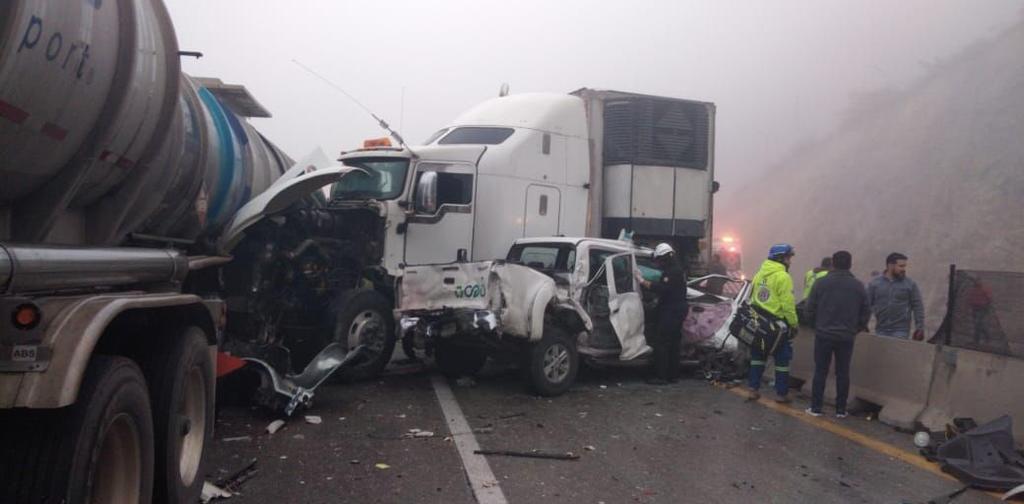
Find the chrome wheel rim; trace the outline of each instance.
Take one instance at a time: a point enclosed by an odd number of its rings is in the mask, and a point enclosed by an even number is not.
[[[547,348],[544,355],[543,366],[545,377],[551,383],[560,383],[566,379],[569,374],[570,368],[570,354],[568,349],[563,343],[555,343]]]
[[[378,354],[382,352],[386,341],[385,329],[386,325],[382,315],[374,310],[365,310],[356,315],[349,327],[347,340],[349,349],[355,348],[360,345],[365,345],[370,353],[374,354]]]
[[[141,444],[139,429],[132,417],[124,412],[113,418],[101,436],[99,452],[94,470],[90,502],[98,504],[102,503],[119,504],[137,504],[141,499],[141,469],[142,465]]]
[[[192,485],[197,475],[203,453],[205,438],[207,404],[206,389],[203,371],[200,366],[193,366],[186,376],[184,395],[179,418],[187,419],[188,432],[182,434],[179,440],[179,476],[183,485],[187,487]],[[180,424],[178,428],[185,429]]]

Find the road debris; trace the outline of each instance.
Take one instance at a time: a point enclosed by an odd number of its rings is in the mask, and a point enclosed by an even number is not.
[[[525,451],[499,450],[475,450],[473,454],[531,458],[561,460],[578,460],[580,456],[571,452],[558,453],[544,452],[539,450]]]
[[[247,435],[243,436],[227,437],[222,439],[223,442],[230,442],[247,441],[251,441],[253,437]]]
[[[257,458],[253,458],[237,470],[230,474],[216,481],[216,486],[231,492],[237,492],[242,484],[253,477],[257,472],[256,466],[257,462]]]
[[[312,424],[314,425],[318,425],[322,423],[322,419],[320,416],[314,415],[306,415],[305,418],[306,423]]]
[[[203,504],[210,502],[214,500],[231,498],[233,494],[209,482],[204,482],[200,498]]]
[[[504,415],[498,417],[498,419],[503,420],[527,416],[525,412],[515,412],[517,413],[513,413]]]
[[[463,387],[475,387],[477,384],[476,380],[473,377],[465,376],[456,380],[456,385]]]
[[[377,463],[374,467],[380,470],[385,470],[390,469],[391,466],[385,463]]]
[[[1006,491],[1024,484],[1024,457],[1016,451],[1012,431],[1012,419],[1007,414],[986,424],[967,429],[976,423],[969,419],[955,419],[954,424],[947,427],[947,435],[953,432],[958,432],[955,436],[937,446],[931,445],[921,450],[922,455],[934,462],[941,464],[943,471],[951,474],[969,486],[984,489]]]
[[[584,445],[584,450],[589,451],[594,451],[596,450],[595,446],[591,445],[586,445],[585,447]]]
[[[1009,491],[1001,497],[1005,501],[1019,495],[1024,495],[1024,484],[1023,484]]]
[[[269,434],[273,434],[277,432],[286,425],[285,421],[281,419],[277,419],[272,422],[267,426],[266,431]]]

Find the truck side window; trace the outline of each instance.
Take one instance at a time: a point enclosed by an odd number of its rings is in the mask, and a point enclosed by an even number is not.
[[[604,261],[608,256],[613,255],[613,252],[604,250],[595,249],[591,249],[589,253],[589,260],[590,264],[589,279],[593,281],[598,271],[602,268]]]
[[[438,172],[437,186],[438,206],[439,208],[444,205],[467,205],[472,202],[473,194],[473,174],[468,174],[456,173]],[[422,174],[422,172],[417,175],[417,184]]]
[[[438,204],[466,205],[472,203],[473,189],[473,175],[469,174],[445,173],[441,171],[438,175]]]
[[[612,266],[614,277],[616,292],[620,294],[634,291],[633,286],[633,273],[632,262],[629,255],[627,255],[617,257],[612,260]]]

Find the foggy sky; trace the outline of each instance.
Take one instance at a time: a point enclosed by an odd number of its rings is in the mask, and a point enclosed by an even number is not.
[[[720,202],[750,174],[775,166],[794,145],[821,137],[837,123],[851,96],[881,88],[905,86],[928,68],[978,39],[992,36],[1019,18],[1022,2],[1006,0],[964,1],[903,0],[899,1],[670,1],[603,4],[579,1],[391,1],[387,2],[224,0],[167,0],[181,49],[204,52],[202,60],[183,59],[183,70],[195,76],[209,76],[245,85],[275,117],[252,121],[268,137],[296,159],[320,145],[329,155],[361,145],[363,139],[384,135],[368,115],[342,95],[291,63],[294,58],[330,79],[399,129],[408,142],[414,145],[472,105],[497,95],[501,83],[508,82],[513,93],[532,91],[567,92],[584,86],[712,101],[718,105],[716,177],[723,185]]]

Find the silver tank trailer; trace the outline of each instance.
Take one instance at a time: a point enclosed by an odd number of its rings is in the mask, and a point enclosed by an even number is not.
[[[114,245],[123,243],[131,233],[190,240],[211,235],[223,226],[240,206],[267,187],[291,165],[291,160],[247,123],[244,117],[270,117],[241,86],[226,85],[214,79],[195,79],[181,73],[176,38],[165,6],[158,0],[6,0],[0,3],[0,239],[36,243]]]

